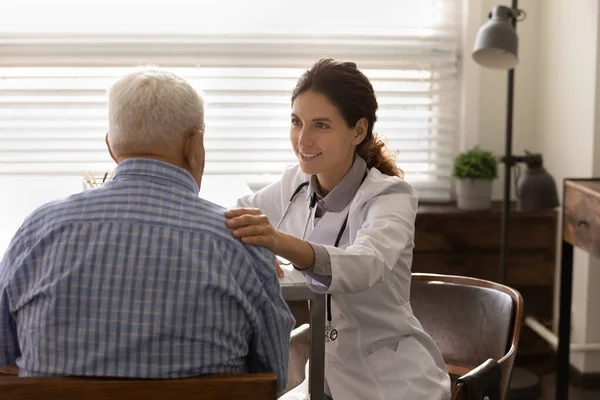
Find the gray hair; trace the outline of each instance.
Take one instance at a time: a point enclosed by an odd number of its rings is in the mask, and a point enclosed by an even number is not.
[[[198,131],[204,131],[204,102],[201,96],[185,79],[165,70],[154,67],[143,67],[125,75],[115,82],[108,91],[109,133],[109,139],[111,146],[170,146],[178,138],[193,130]]]

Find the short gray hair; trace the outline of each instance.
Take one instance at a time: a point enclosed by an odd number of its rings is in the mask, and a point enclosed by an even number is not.
[[[125,145],[142,146],[156,145],[169,146],[173,143],[173,139],[179,138],[190,131],[204,131],[204,102],[202,96],[184,79],[171,72],[152,66],[138,68],[117,80],[108,91],[109,131],[109,139],[111,146]]]

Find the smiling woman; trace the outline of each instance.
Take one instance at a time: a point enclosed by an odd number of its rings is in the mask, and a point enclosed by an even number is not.
[[[414,189],[402,178],[394,159],[388,156],[373,134],[378,102],[368,78],[351,62],[321,59],[301,75],[293,92],[290,139],[299,164],[286,169],[279,180],[252,195],[239,198],[237,209],[224,212],[233,236],[248,244],[266,247],[278,256],[290,261],[295,269],[304,275],[307,286],[316,293],[326,293],[326,394],[335,399],[386,399],[399,393],[413,400],[448,400],[450,383],[439,349],[412,314],[409,297],[417,199]]]

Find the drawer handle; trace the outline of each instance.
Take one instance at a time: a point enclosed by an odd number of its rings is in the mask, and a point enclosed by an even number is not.
[[[587,227],[588,223],[588,222],[584,220],[580,220],[578,223],[578,227]]]

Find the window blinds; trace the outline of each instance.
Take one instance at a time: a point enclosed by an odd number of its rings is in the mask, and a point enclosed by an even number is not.
[[[403,0],[384,4],[401,3],[416,7],[420,20],[407,17],[378,25],[347,21],[342,25],[330,24],[321,29],[313,24],[304,28],[299,24],[286,26],[262,24],[260,30],[253,25],[232,28],[231,24],[201,31],[181,32],[166,28],[160,34],[140,26],[116,31],[80,28],[76,34],[48,30],[44,31],[0,32],[0,175],[80,175],[83,169],[99,175],[114,166],[105,149],[104,136],[107,130],[106,88],[132,66],[151,64],[167,67],[186,78],[206,96],[206,174],[243,176],[252,187],[257,188],[277,178],[288,165],[296,161],[289,142],[290,95],[297,79],[312,62],[323,56],[354,61],[373,83],[380,106],[375,131],[385,138],[389,149],[397,152],[397,162],[422,199],[446,200],[450,197],[451,167],[458,112],[458,1]],[[383,7],[376,12],[383,16],[387,12]]]

